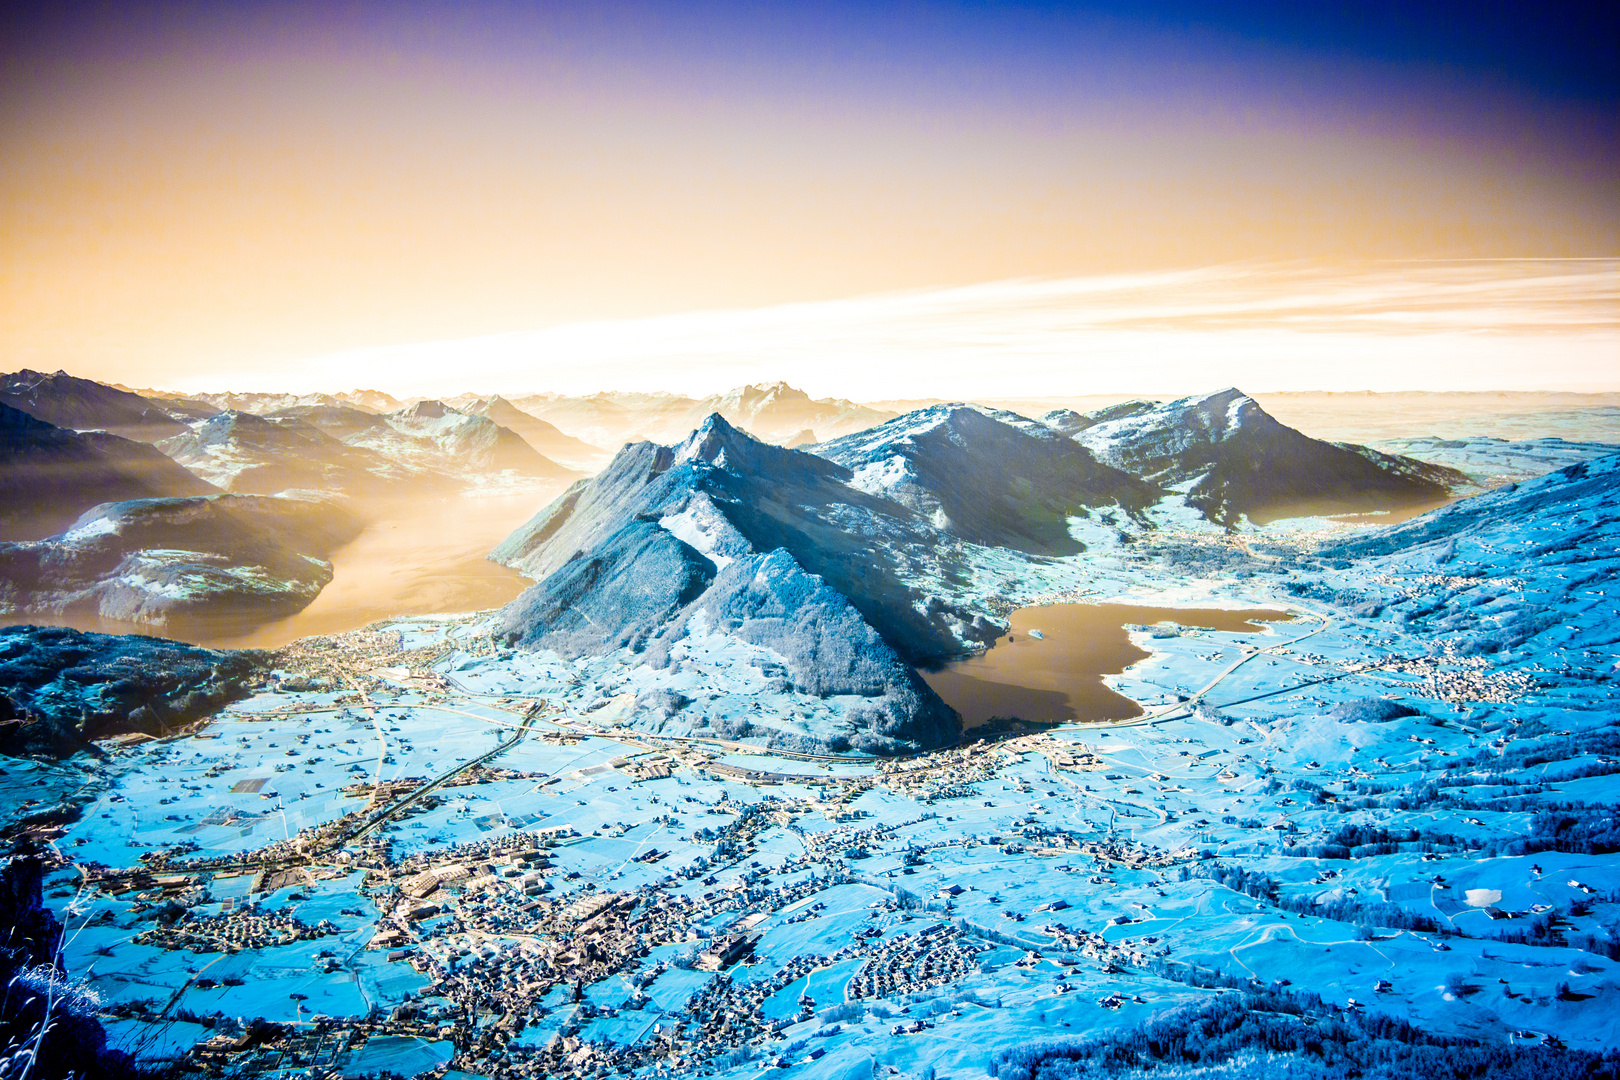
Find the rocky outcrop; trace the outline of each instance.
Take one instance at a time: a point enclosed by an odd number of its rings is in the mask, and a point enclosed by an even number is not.
[[[214,651],[155,637],[85,633],[63,627],[23,626],[0,627],[0,753],[64,756],[82,749],[92,740],[124,733],[139,732],[156,735],[206,716],[246,695],[267,661],[267,655],[252,651]]]

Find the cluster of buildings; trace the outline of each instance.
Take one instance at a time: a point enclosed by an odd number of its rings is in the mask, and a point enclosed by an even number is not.
[[[286,911],[266,911],[255,904],[238,906],[227,904],[228,909],[216,915],[198,916],[188,912],[170,925],[159,925],[136,934],[135,942],[173,950],[186,949],[199,953],[269,948],[291,944],[297,941],[328,936],[338,932],[338,928],[327,919],[313,925],[307,924]]]

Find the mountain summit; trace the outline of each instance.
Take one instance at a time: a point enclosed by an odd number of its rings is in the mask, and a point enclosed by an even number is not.
[[[918,591],[904,579],[901,548],[932,546],[940,532],[899,503],[849,486],[850,470],[821,457],[760,442],[714,413],[676,447],[639,443],[626,446],[600,475],[578,483],[498,547],[490,556],[541,580],[505,610],[505,634],[518,647],[551,649],[565,656],[600,655],[622,648],[641,654],[647,667],[663,674],[635,722],[662,732],[761,737],[774,746],[892,752],[940,745],[956,738],[958,719],[917,676],[909,664],[962,651],[964,640],[988,640],[997,627]],[[772,671],[775,691],[816,698],[810,720],[782,721],[773,709],[744,719],[697,703],[670,708],[682,664],[716,649],[728,650],[759,671]]]

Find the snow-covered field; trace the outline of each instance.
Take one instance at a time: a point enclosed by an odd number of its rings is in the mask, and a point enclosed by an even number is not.
[[[895,761],[801,756],[639,728],[635,703],[653,689],[680,693],[695,711],[790,727],[856,703],[780,690],[738,639],[692,632],[675,664],[654,673],[628,652],[577,661],[495,648],[488,615],[398,621],[400,660],[380,660],[348,689],[268,692],[229,709],[196,733],[51,765],[8,760],[0,784],[13,815],[58,800],[85,806],[55,846],[64,858],[46,885],[69,931],[64,963],[99,995],[115,1042],[161,1057],[261,1018],[314,1032],[317,1015],[366,1033],[343,1051],[349,1072],[452,1067],[480,1076],[709,1071],[742,1077],[777,1062],[797,1076],[982,1075],[1000,1052],[1032,1041],[1106,1034],[1246,986],[1320,997],[1320,1009],[1389,1013],[1438,1036],[1603,1050],[1620,1046],[1620,836],[1616,836],[1616,504],[1611,457],[1578,474],[1527,481],[1384,533],[1314,518],[1227,530],[1162,507],[1149,521],[1074,519],[1083,554],[1044,559],[963,544],[937,578],[963,598],[1017,607],[1054,599],[1289,609],[1296,619],[1249,633],[1135,630],[1147,658],[1109,681],[1146,710],[1136,721],[1061,727]],[[351,842],[323,846],[322,835],[415,793]],[[733,932],[748,946],[709,972],[697,955]],[[462,868],[418,899],[410,891],[433,866]],[[232,1067],[271,1068],[265,1051],[246,1050]],[[591,897],[629,898],[592,915]]]

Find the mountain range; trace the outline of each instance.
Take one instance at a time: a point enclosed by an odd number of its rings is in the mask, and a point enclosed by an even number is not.
[[[1000,629],[992,620],[914,585],[914,568],[969,540],[947,516],[926,508],[931,494],[916,482],[906,490],[911,504],[856,484],[856,471],[830,458],[755,440],[715,413],[679,445],[631,444],[599,475],[577,484],[499,546],[490,556],[540,580],[504,612],[504,634],[518,648],[548,648],[567,656],[631,649],[655,669],[664,667],[689,638],[725,637],[744,643],[760,670],[777,670],[797,692],[849,701],[829,728],[766,732],[766,738],[891,751],[939,745],[956,737],[957,718],[911,670],[992,640]],[[1059,438],[1026,433],[975,413],[973,421],[944,410],[864,447],[873,456],[931,430],[963,423],[996,439],[1026,443],[1025,460],[1035,463],[1025,499],[998,508],[988,519],[969,516],[964,532],[994,527],[1033,543],[1043,541],[1054,505],[1081,512],[1074,486],[1052,462],[1086,457]],[[1089,495],[1095,502],[1139,504],[1144,486],[1128,476],[1097,467]],[[929,451],[952,445],[948,436],[912,455],[920,476],[942,475]],[[670,729],[670,709],[658,709],[640,721],[662,732]],[[1000,477],[1006,464],[970,457],[968,464]]]
[[[776,443],[801,443],[832,438],[864,429],[892,418],[897,414],[841,399],[817,399],[781,381],[767,384],[749,385],[699,399],[667,393],[608,392],[576,397],[546,394],[512,396],[513,405],[597,446],[616,447],[631,441],[677,441],[713,413],[764,441]]]
[[[1044,559],[1083,552],[1069,523],[1096,513],[1137,518],[1149,525],[1156,502],[1180,499],[1224,524],[1314,490],[1365,505],[1445,494],[1441,473],[1416,461],[1323,444],[1276,423],[1243,394],[1231,391],[1163,406],[1131,405],[1092,416],[1050,415],[1042,421],[968,405],[932,405],[853,435],[801,449],[774,446],[744,433],[716,412],[679,445],[630,444],[598,475],[573,486],[490,554],[539,581],[503,612],[502,633],[511,645],[578,657],[628,650],[654,671],[666,667],[687,638],[735,640],[755,650],[754,666],[781,671],[796,692],[863,697],[867,704],[810,727],[748,726],[773,745],[862,746],[890,750],[934,746],[955,737],[944,706],[906,667],[936,664],[990,643],[1005,629],[980,599],[955,585],[975,548]],[[665,687],[632,720],[652,730],[737,734],[732,717],[684,717]]]
[[[57,427],[77,431],[100,430],[132,440],[151,442],[181,434],[187,425],[155,401],[129,391],[69,375],[63,371],[47,374],[27,369],[0,376],[0,403],[21,411]]]
[[[33,610],[97,610],[107,617],[162,621],[216,603],[225,611],[245,611],[255,591],[211,579],[159,603],[93,578],[127,578],[156,551],[185,552],[221,566],[259,566],[275,584],[266,612],[308,600],[329,573],[251,546],[234,553],[197,539],[195,520],[248,504],[210,503],[207,512],[150,499],[294,493],[349,499],[327,530],[305,513],[272,546],[320,561],[331,551],[330,536],[352,535],[370,500],[573,481],[579,474],[535,446],[594,468],[625,429],[678,430],[670,445],[633,441],[496,548],[493,558],[541,582],[509,629],[515,642],[564,648],[643,648],[693,621],[685,613],[730,610],[713,595],[732,560],[768,558],[778,551],[855,613],[852,622],[824,596],[820,600],[849,650],[877,657],[877,640],[901,666],[937,663],[992,641],[1000,627],[983,602],[954,584],[976,549],[1032,558],[1067,557],[1084,550],[1071,522],[1098,513],[1152,522],[1168,499],[1226,526],[1286,514],[1369,510],[1437,503],[1471,480],[1458,470],[1364,447],[1318,441],[1279,423],[1236,389],[1168,403],[1130,402],[1087,414],[1058,411],[1039,419],[963,403],[928,406],[898,417],[841,399],[817,399],[779,382],[697,400],[668,394],[459,398],[401,403],[381,393],[146,396],[65,375],[21,371],[3,379],[5,395],[82,427],[116,428],[154,441],[151,446],[102,431],[73,431],[8,411],[4,451],[15,463],[0,480],[16,486],[4,527],[33,546],[7,555],[19,575],[38,560],[41,597],[16,599]],[[884,676],[908,715],[928,714],[930,695],[897,676]],[[87,547],[84,516],[102,502],[123,507],[102,517],[96,543]],[[597,610],[589,629],[569,620],[617,597],[623,611]],[[778,560],[771,581],[792,577]],[[893,733],[893,716],[871,729]]]

